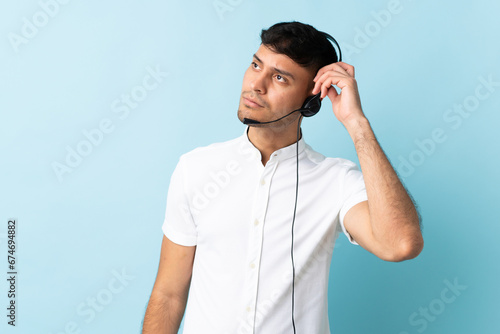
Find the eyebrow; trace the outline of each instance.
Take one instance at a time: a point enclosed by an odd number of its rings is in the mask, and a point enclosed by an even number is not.
[[[282,75],[290,77],[293,80],[295,80],[294,76],[289,72],[285,71],[275,67],[273,67],[273,70]],[[255,54],[253,54],[253,57],[258,61],[263,64],[264,64],[262,60]]]

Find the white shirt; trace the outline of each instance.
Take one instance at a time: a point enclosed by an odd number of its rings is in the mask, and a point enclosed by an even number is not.
[[[183,334],[213,333],[218,334],[241,334],[246,333],[269,334],[292,333],[292,291],[291,232],[295,195],[296,173],[296,143],[273,152],[265,167],[261,161],[261,154],[248,139],[247,129],[244,134],[236,139],[199,148],[182,155],[172,176],[169,188],[163,232],[174,243],[187,246],[196,246],[192,277],[185,314]],[[327,158],[316,152],[301,139],[299,143],[299,182],[297,211],[294,226],[294,250],[295,276],[294,322],[297,334],[329,334],[327,299],[329,269],[335,241],[341,230],[355,244],[343,225],[343,217],[352,206],[367,199],[363,177],[356,164],[342,158]]]

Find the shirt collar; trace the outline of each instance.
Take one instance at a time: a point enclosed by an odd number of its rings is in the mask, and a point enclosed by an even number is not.
[[[282,161],[289,158],[296,156],[296,142],[290,145],[277,150],[271,154],[270,160],[275,160]],[[262,159],[260,152],[253,144],[248,137],[248,132],[249,126],[247,126],[242,136],[241,137],[243,142],[246,147],[255,152],[255,156],[260,160]],[[304,151],[306,145],[303,134],[302,135],[299,141],[298,151],[299,155]]]

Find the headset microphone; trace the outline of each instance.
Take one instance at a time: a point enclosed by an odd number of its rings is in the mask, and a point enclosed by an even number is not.
[[[246,118],[244,118],[243,123],[243,124],[247,125],[256,124],[261,124],[261,122],[254,120]]]
[[[245,118],[243,120],[243,124],[249,125],[256,124],[267,124],[276,122],[291,115],[291,114],[301,110],[303,109],[297,109],[282,117],[272,121],[262,122],[256,120]]]
[[[260,124],[267,124],[271,123],[276,122],[287,117],[296,112],[300,111],[303,117],[310,117],[314,115],[319,112],[321,105],[321,97],[320,99],[321,92],[317,94],[309,97],[305,101],[302,107],[291,112],[290,113],[275,120],[264,122],[262,122],[248,118],[244,118],[242,122],[247,125]]]

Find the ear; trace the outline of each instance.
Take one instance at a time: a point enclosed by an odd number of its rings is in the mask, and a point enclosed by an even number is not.
[[[313,91],[315,84],[315,83],[316,82],[312,81],[312,77],[310,83],[308,86],[307,91],[307,95],[308,97],[313,95],[312,91]]]
[[[314,88],[315,84],[315,82],[313,80],[317,73],[317,71],[311,70],[310,73],[310,77],[309,84],[307,90],[307,96],[312,96],[313,94],[312,92]]]

